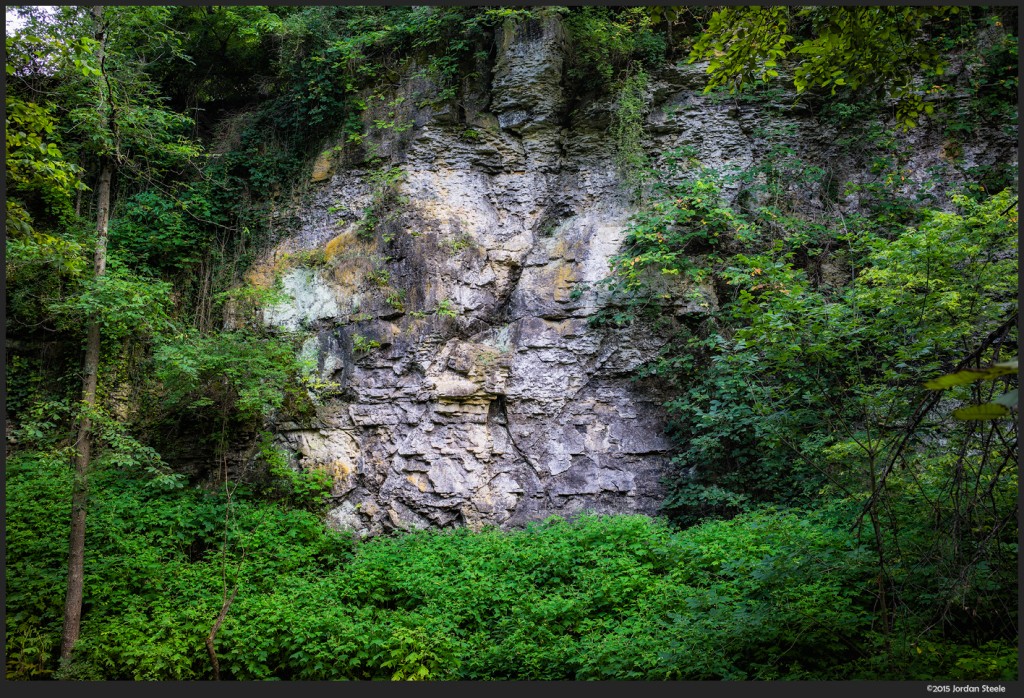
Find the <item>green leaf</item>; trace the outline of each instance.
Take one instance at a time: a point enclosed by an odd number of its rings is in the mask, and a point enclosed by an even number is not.
[[[971,383],[980,380],[986,379],[990,380],[1003,375],[1011,375],[1017,372],[1017,360],[1015,360],[995,364],[991,367],[979,369],[968,369],[927,381],[923,384],[927,389],[937,390]]]
[[[987,403],[958,409],[953,412],[953,416],[957,419],[966,421],[987,420],[1010,415],[1010,410],[1005,406],[993,403]]]

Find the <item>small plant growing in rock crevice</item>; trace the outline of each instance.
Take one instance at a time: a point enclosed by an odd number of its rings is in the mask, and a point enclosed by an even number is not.
[[[404,312],[407,293],[405,289],[390,289],[385,298],[385,301],[390,307],[399,312]]]
[[[590,289],[590,285],[585,282],[580,282],[574,285],[570,293],[569,298],[572,301],[576,301],[583,297],[584,294]]]
[[[381,346],[379,341],[369,339],[363,335],[359,334],[353,334],[353,354],[364,354]]]
[[[456,254],[471,246],[472,242],[472,238],[467,234],[463,233],[454,238],[444,241],[446,246],[452,254]]]
[[[448,299],[440,301],[435,311],[437,315],[445,317],[451,317],[453,318],[457,316],[457,312]]]
[[[389,270],[382,268],[376,268],[367,274],[367,280],[380,288],[386,288],[390,280],[390,274]]]
[[[367,178],[371,186],[372,194],[371,202],[364,210],[364,218],[358,225],[356,231],[359,238],[367,241],[372,240],[376,232],[382,232],[384,242],[390,242],[394,236],[391,224],[397,221],[401,215],[403,206],[408,203],[408,199],[399,194],[398,187],[405,175],[399,166],[375,170]]]

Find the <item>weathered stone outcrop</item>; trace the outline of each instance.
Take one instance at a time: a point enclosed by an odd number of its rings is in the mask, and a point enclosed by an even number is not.
[[[322,263],[285,272],[281,282],[291,301],[266,310],[263,320],[285,329],[310,331],[321,378],[338,383],[338,392],[320,405],[312,423],[278,425],[278,440],[292,452],[296,467],[325,469],[333,474],[335,503],[330,520],[364,535],[401,527],[517,525],[553,514],[571,515],[582,510],[654,513],[662,496],[660,482],[669,454],[658,386],[638,386],[631,378],[633,369],[654,357],[666,340],[645,328],[608,329],[589,322],[607,301],[596,283],[607,275],[609,258],[620,249],[632,208],[615,166],[608,102],[578,103],[566,89],[563,73],[565,39],[557,17],[504,27],[490,80],[467,93],[460,116],[453,109],[415,112],[407,145],[384,149],[404,174],[397,188],[403,202],[386,234],[370,242],[358,233],[361,219],[376,197],[368,171],[318,163],[313,179],[323,182],[297,215],[302,223],[251,278],[266,284],[269,269],[286,254],[321,250]],[[836,135],[786,101],[768,115],[761,105],[714,100],[702,95],[702,66],[669,67],[654,77],[650,88],[649,149],[652,154],[689,145],[705,165],[748,167],[764,155],[767,143],[759,129],[768,123],[794,129],[808,159],[829,167],[838,182],[855,180],[860,169],[835,151]],[[716,307],[714,290],[701,286],[668,312],[681,320]],[[941,143],[913,149],[909,169],[934,167]],[[823,188],[802,197],[812,209],[836,194]],[[980,151],[970,156],[979,162],[998,156]]]

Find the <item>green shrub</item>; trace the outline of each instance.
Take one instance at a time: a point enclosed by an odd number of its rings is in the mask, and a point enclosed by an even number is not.
[[[876,571],[871,553],[841,526],[844,510],[832,507],[815,512],[766,509],[680,531],[648,517],[583,515],[571,522],[555,518],[514,531],[456,529],[412,532],[353,544],[350,536],[329,530],[311,513],[254,500],[240,487],[232,497],[191,488],[160,492],[122,471],[100,469],[92,479],[83,633],[72,662],[58,670],[58,677],[116,680],[203,680],[212,676],[204,641],[227,593],[238,587],[215,643],[223,678],[242,680],[582,680],[833,679],[899,677],[899,672],[990,679],[1009,676],[1008,645],[951,645],[936,632],[900,645],[891,665],[877,665],[865,658],[882,655],[882,638],[872,628]],[[8,672],[12,678],[42,677],[57,669],[67,534],[45,516],[67,501],[71,471],[60,461],[24,453],[9,463],[7,489],[8,525],[7,606]]]
[[[264,434],[259,445],[259,455],[272,479],[272,484],[266,494],[279,498],[294,506],[316,512],[322,512],[327,503],[333,484],[333,480],[329,473],[319,469],[299,470],[292,468],[284,451],[274,445],[272,434]]]

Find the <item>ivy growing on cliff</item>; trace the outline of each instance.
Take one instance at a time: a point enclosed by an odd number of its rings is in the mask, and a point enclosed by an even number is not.
[[[617,163],[627,184],[635,195],[641,195],[649,165],[645,145],[645,123],[648,110],[647,101],[648,75],[641,69],[623,78],[618,89],[613,120],[612,134],[615,142]]]

